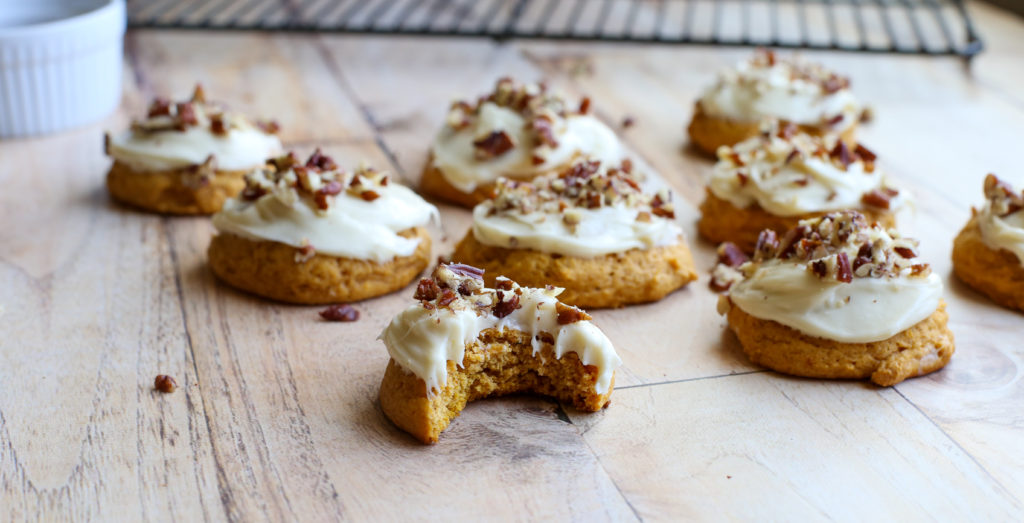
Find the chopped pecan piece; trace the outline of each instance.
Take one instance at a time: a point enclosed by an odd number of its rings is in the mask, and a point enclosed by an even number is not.
[[[481,160],[493,158],[502,155],[513,148],[514,144],[510,136],[503,130],[493,131],[488,135],[473,142],[476,158]]]
[[[849,167],[855,160],[849,149],[847,147],[844,141],[839,140],[836,145],[829,154],[833,158],[838,159],[845,169]]]
[[[906,259],[911,259],[917,256],[914,250],[908,247],[898,246],[893,247],[893,251],[902,257]]]
[[[828,270],[827,263],[823,260],[815,260],[810,263],[810,267],[813,273],[820,278],[823,278],[827,276]]]
[[[170,111],[171,103],[167,98],[157,97],[151,103],[148,109],[147,116],[151,118],[158,116],[170,116]]]
[[[322,171],[332,171],[337,169],[338,167],[334,160],[329,156],[322,154],[321,149],[317,148],[307,161],[305,165],[307,167],[320,169]]]
[[[883,188],[870,191],[862,196],[861,201],[863,204],[884,209],[889,209],[891,205],[891,200],[899,194],[897,190],[889,188]]]
[[[198,121],[195,113],[193,104],[189,102],[177,103],[176,108],[177,113],[176,118],[176,128],[181,131],[185,130],[187,126],[194,126],[198,124]]]
[[[822,83],[822,88],[825,93],[830,94],[837,92],[849,86],[849,79],[833,74]]]
[[[211,130],[213,134],[220,135],[226,135],[228,131],[222,114],[215,114],[210,117],[211,126]]]
[[[498,302],[494,305],[493,312],[494,316],[498,318],[502,318],[507,316],[520,307],[518,295],[513,293],[505,293],[501,291],[497,291]]]
[[[863,145],[858,143],[854,149],[854,153],[860,158],[866,162],[873,162],[877,159],[877,155]]]
[[[424,301],[432,301],[437,298],[441,290],[436,281],[431,278],[422,278],[418,284],[414,295],[414,299]]]
[[[162,393],[171,393],[175,391],[177,387],[176,381],[172,376],[160,374],[156,376],[154,380],[154,389]]]
[[[836,279],[845,283],[851,283],[853,275],[848,257],[844,251],[837,254],[836,263]]]
[[[379,198],[380,194],[375,191],[371,190],[365,190],[360,193],[360,198],[366,201],[371,202]]]
[[[779,246],[779,241],[776,232],[770,229],[767,229],[760,232],[755,247],[755,257],[759,259],[771,258]]]
[[[566,305],[560,302],[556,302],[555,306],[557,315],[557,322],[561,325],[566,325],[582,321],[588,321],[592,319],[587,313],[582,310],[572,306]]]
[[[320,210],[325,210],[329,207],[328,196],[337,195],[342,191],[342,187],[340,183],[333,180],[323,186],[315,192],[314,197],[315,202]]]
[[[345,322],[353,322],[358,320],[360,316],[358,310],[347,304],[336,304],[319,311],[319,315],[326,321]]]
[[[277,134],[280,130],[280,126],[277,121],[271,120],[261,121],[256,122],[257,127],[267,134]]]
[[[438,300],[438,306],[445,307],[447,306],[457,299],[456,293],[450,289],[447,288],[442,290],[441,296]]]
[[[581,101],[579,106],[578,113],[582,115],[586,115],[589,111],[591,103],[591,99],[588,97],[583,97]]]
[[[749,261],[749,257],[735,244],[731,242],[723,242],[717,249],[718,262],[726,265],[730,267],[737,267]]]
[[[482,281],[485,270],[465,264],[453,263],[447,265],[448,270],[458,275],[466,277],[470,277]],[[510,280],[508,284],[512,284]]]

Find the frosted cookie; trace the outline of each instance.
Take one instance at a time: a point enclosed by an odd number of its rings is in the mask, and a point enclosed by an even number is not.
[[[732,146],[722,146],[718,151],[718,160],[709,179],[698,227],[700,234],[713,243],[733,242],[746,252],[753,252],[760,231],[768,228],[780,235],[803,220],[839,210],[854,209],[862,213],[870,222],[877,222],[885,228],[895,227],[895,214],[906,202],[907,198],[888,181],[885,175],[876,165],[876,155],[859,143],[850,149],[845,142],[834,137],[818,137],[798,131],[795,126],[766,123],[759,135]]]
[[[265,297],[293,303],[314,304],[357,301],[397,290],[411,282],[429,264],[431,240],[424,226],[438,215],[437,210],[408,188],[390,181],[387,175],[366,167],[350,171],[340,170],[332,159],[317,150],[304,165],[292,154],[274,159],[245,176],[245,188],[238,198],[228,200],[211,221],[219,233],[213,237],[208,252],[210,267],[221,280],[237,288]]]
[[[674,218],[670,192],[665,189],[652,196],[643,192],[633,175],[630,161],[610,168],[596,160],[582,159],[558,173],[541,176],[528,183],[499,179],[495,197],[474,207],[472,228],[454,249],[452,260],[486,269],[487,284],[493,284],[497,275],[506,276],[528,286],[556,285],[565,289],[561,297],[563,302],[586,308],[614,307],[658,300],[695,279],[696,274],[690,251]]]
[[[807,62],[797,55],[786,58],[777,57],[773,51],[760,49],[752,57],[721,73],[716,84],[706,91],[697,102],[688,130],[691,141],[705,153],[714,154],[721,145],[733,145],[759,134],[760,123],[767,119],[776,119],[799,126],[802,131],[816,135],[837,134],[853,146],[855,130],[863,112],[860,104],[849,89],[849,80],[816,64]]]
[[[972,208],[972,217],[954,240],[952,256],[954,272],[958,278],[1002,306],[1024,311],[1024,218],[1024,195],[1018,193],[1008,184],[989,173],[984,180],[984,192],[986,201],[981,208]]]
[[[444,126],[434,140],[421,182],[421,188],[427,193],[470,208],[489,196],[499,176],[523,181],[567,166],[576,158],[585,154],[616,165],[624,158],[624,151],[615,132],[589,114],[590,99],[585,97],[577,106],[570,106],[565,100],[548,92],[543,84],[519,84],[508,78],[498,80],[494,91],[474,102],[457,101],[452,104]]]
[[[917,242],[868,224],[853,210],[804,221],[779,239],[773,231],[764,231],[752,260],[733,268],[723,265],[716,269],[716,276],[727,280],[718,285],[729,289],[720,299],[720,308],[747,355],[755,363],[792,375],[822,378],[869,378],[878,385],[890,386],[909,378],[931,373],[945,366],[954,352],[953,334],[948,330],[941,280],[917,256]]]
[[[513,393],[533,393],[552,397],[583,411],[595,412],[608,405],[614,385],[614,372],[621,362],[609,339],[591,322],[587,313],[558,301],[559,288],[525,288],[505,278],[497,278],[495,288],[485,288],[481,270],[463,265],[438,265],[431,278],[420,280],[414,298],[420,302],[399,313],[380,335],[391,357],[381,384],[379,397],[382,410],[398,427],[425,443],[433,443],[469,401]]]
[[[130,131],[115,137],[105,135],[105,152],[114,162],[107,176],[107,187],[112,197],[121,202],[154,212],[177,214],[210,214],[220,209],[226,199],[238,194],[244,186],[244,173],[260,166],[267,158],[280,154],[282,147],[276,133],[277,125],[273,123],[253,123],[242,115],[226,111],[223,107],[206,101],[202,88],[197,86],[190,101],[174,103],[158,97],[150,105],[145,119],[133,121]]]

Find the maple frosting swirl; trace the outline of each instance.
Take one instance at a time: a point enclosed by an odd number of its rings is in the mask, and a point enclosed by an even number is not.
[[[606,393],[610,388],[615,369],[622,363],[610,340],[591,321],[585,312],[556,300],[562,289],[550,287],[543,289],[522,287],[508,279],[498,277],[495,289],[483,287],[482,270],[463,265],[439,265],[431,277],[420,281],[415,296],[419,302],[398,314],[379,336],[396,364],[425,381],[428,398],[440,391],[447,381],[447,362],[452,361],[461,366],[467,345],[476,341],[486,329],[521,331],[529,335],[535,357],[545,344],[550,344],[559,359],[569,352],[576,353],[583,365],[594,365],[597,369],[594,391],[599,394]]]
[[[391,181],[388,176],[368,167],[361,167],[353,171],[343,171],[328,157],[317,152],[303,165],[293,154],[273,159],[266,166],[246,174],[246,187],[238,198],[228,200],[221,211],[213,216],[213,225],[220,231],[259,241],[272,241],[333,256],[382,262],[413,253],[420,242],[419,238],[406,238],[398,233],[438,218],[438,210],[406,187]]]
[[[748,208],[756,204],[769,213],[779,216],[795,216],[814,212],[831,211],[869,206],[882,210],[897,210],[907,199],[889,183],[884,173],[875,166],[876,155],[861,144],[850,150],[845,143],[834,136],[819,137],[800,132],[791,124],[784,126],[771,122],[763,126],[761,134],[733,146],[721,146],[717,152],[718,160],[707,183],[711,193],[739,208]]]
[[[627,160],[613,168],[592,159],[581,159],[557,173],[547,174],[525,183],[502,178],[497,183],[495,197],[476,206],[473,211],[472,233],[480,243],[501,247],[530,249],[542,252],[581,257],[592,257],[631,250],[678,244],[682,239],[682,231],[675,222],[670,190],[664,189],[653,195],[645,194],[633,173],[632,163]]]
[[[989,247],[996,250],[1002,249],[1013,253],[1022,264],[1024,264],[1024,194],[1016,192],[1010,185],[999,179],[994,174],[988,174],[985,179],[983,188],[986,200],[982,207],[974,212],[983,242]]]
[[[717,83],[705,92],[699,100],[700,107],[707,115],[747,122],[775,118],[798,124],[827,127],[836,132],[841,132],[857,122],[862,112],[860,104],[849,89],[849,80],[830,71],[818,64],[808,62],[798,55],[787,58],[778,57],[771,50],[759,50],[750,58],[740,62],[733,68],[720,73]]]
[[[869,226],[861,215],[854,211],[844,211],[805,221],[779,238],[770,229],[762,232],[753,260],[734,259],[731,264],[724,261],[716,269],[716,278],[732,273],[734,280],[723,286],[728,288],[727,303],[757,318],[775,321],[809,335],[847,343],[865,343],[887,339],[929,317],[938,308],[943,290],[942,280],[917,258],[917,242],[876,226]]]
[[[498,80],[494,91],[473,104],[463,101],[453,102],[444,125],[432,145],[433,164],[451,185],[464,192],[471,192],[480,185],[493,182],[500,177],[525,179],[566,165],[578,156],[588,155],[610,163],[619,163],[626,153],[614,132],[600,121],[589,114],[589,99],[585,98],[577,108],[569,108],[564,100],[548,92],[543,84],[519,84],[508,78]]]
[[[144,119],[133,121],[131,130],[118,136],[107,138],[106,149],[111,157],[139,172],[173,170],[210,163],[218,170],[235,171],[251,169],[260,165],[268,158],[281,153],[282,145],[276,134],[276,123],[256,124],[240,114],[229,112],[214,103],[207,102],[201,87],[197,86],[191,100],[175,103],[159,98],[152,102]]]

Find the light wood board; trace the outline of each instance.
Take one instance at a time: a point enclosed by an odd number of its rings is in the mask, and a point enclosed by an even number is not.
[[[102,123],[55,136],[0,144],[0,520],[439,520],[493,518],[526,520],[745,519],[942,519],[1020,520],[1024,511],[1024,315],[998,308],[949,276],[951,240],[981,198],[981,179],[990,170],[1024,186],[1020,158],[1024,127],[1024,22],[983,4],[970,5],[989,47],[968,70],[958,59],[827,53],[808,53],[853,78],[855,91],[874,106],[877,117],[861,134],[889,172],[915,193],[918,209],[904,229],[920,239],[923,255],[943,278],[958,352],[946,370],[883,390],[864,383],[793,379],[750,365],[715,311],[715,298],[706,285],[714,247],[696,239],[694,224],[710,164],[685,147],[684,130],[697,95],[718,70],[748,53],[742,49],[373,37],[150,31],[128,34],[124,104]],[[433,446],[421,446],[385,420],[375,399],[387,357],[377,333],[410,299],[411,289],[355,305],[363,317],[353,324],[322,323],[315,308],[268,303],[215,282],[204,261],[212,228],[206,218],[158,217],[111,204],[103,186],[102,132],[122,128],[156,94],[183,97],[197,80],[212,97],[251,114],[280,120],[285,141],[304,155],[319,145],[345,165],[369,160],[415,185],[430,141],[452,98],[476,96],[506,73],[525,80],[541,79],[574,96],[589,94],[597,113],[680,194],[679,210],[703,279],[657,304],[594,313],[624,359],[610,409],[588,416],[542,398],[514,397],[472,403]],[[434,254],[445,254],[468,228],[469,212],[444,205]],[[152,392],[153,377],[160,373],[174,375],[182,389],[168,396]],[[618,125],[628,115],[637,123],[626,130]]]

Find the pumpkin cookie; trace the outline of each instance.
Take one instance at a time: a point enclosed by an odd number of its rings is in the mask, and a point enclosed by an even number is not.
[[[548,92],[543,84],[519,84],[508,77],[498,80],[495,90],[474,103],[456,101],[452,105],[444,125],[433,143],[421,182],[421,188],[424,192],[469,208],[488,198],[498,177],[525,180],[566,167],[579,156],[588,155],[616,165],[624,158],[624,150],[614,132],[596,118],[589,115],[590,99],[585,97],[578,105],[570,107],[563,99]]]
[[[190,101],[173,103],[159,97],[151,103],[145,119],[134,121],[129,132],[117,137],[105,136],[105,153],[115,160],[107,176],[107,187],[112,197],[118,201],[150,211],[173,214],[210,214],[219,210],[225,201],[242,190],[245,185],[243,178],[248,171],[261,165],[266,159],[281,152],[281,143],[275,134],[276,124],[254,124],[241,115],[228,112],[216,104],[207,102],[201,87],[197,86]]]
[[[807,62],[797,55],[787,58],[777,57],[772,50],[759,49],[752,57],[721,73],[717,83],[705,92],[696,103],[693,117],[688,128],[688,133],[692,142],[705,153],[713,155],[720,146],[736,144],[759,134],[762,120],[778,120],[798,126],[803,132],[814,135],[838,135],[852,147],[856,128],[863,110],[849,88],[849,80],[832,72],[817,64]]]
[[[414,297],[418,302],[397,315],[380,335],[391,357],[381,384],[379,397],[382,410],[394,424],[425,444],[437,442],[440,434],[469,402],[488,397],[524,392],[549,396],[572,405],[579,410],[593,412],[607,406],[614,386],[614,370],[622,363],[608,338],[593,324],[585,312],[557,301],[558,289],[522,287],[509,279],[497,278],[495,288],[485,288],[481,270],[463,265],[439,265],[430,278],[421,279]]]
[[[581,160],[559,173],[535,178],[532,182],[498,181],[496,197],[474,207],[472,228],[454,249],[452,260],[484,268],[488,284],[493,284],[495,276],[506,276],[529,286],[555,285],[564,288],[561,301],[585,308],[615,307],[658,300],[695,279],[696,274],[690,251],[674,218],[670,192],[666,189],[653,196],[644,193],[631,174],[631,164],[608,168],[595,160]]]
[[[869,378],[878,385],[887,386],[943,368],[955,351],[952,333],[948,329],[940,279],[917,256],[917,242],[868,224],[856,211],[845,211],[803,221],[779,239],[772,230],[763,231],[752,261],[723,262],[715,271],[720,286],[729,290],[720,299],[720,312],[726,315],[730,327],[753,362],[783,373],[816,378]]]
[[[987,202],[979,209],[972,209],[972,217],[954,240],[952,256],[954,273],[969,286],[983,293],[999,305],[1024,311],[1024,213],[1024,195],[1015,192],[1013,188],[990,173],[984,180],[984,192]]]
[[[228,200],[212,221],[219,234],[212,239],[208,252],[211,269],[223,281],[242,290],[273,299],[294,303],[313,304],[357,301],[401,289],[414,279],[430,262],[430,237],[422,226],[437,216],[437,211],[408,188],[389,181],[389,177],[364,166],[352,172],[341,171],[334,162],[317,150],[303,166],[293,154],[271,160],[265,167],[246,174],[246,187],[239,198]]]
[[[845,209],[857,209],[871,222],[877,222],[884,228],[895,227],[895,214],[908,198],[891,185],[882,171],[875,166],[876,155],[859,143],[851,149],[843,141],[833,137],[817,137],[800,132],[793,125],[781,126],[776,123],[766,123],[759,135],[733,146],[724,146],[719,149],[717,162],[709,179],[706,198],[702,204],[698,232],[712,243],[732,242],[748,253],[753,251],[760,232],[768,228],[780,235],[803,220]]]

